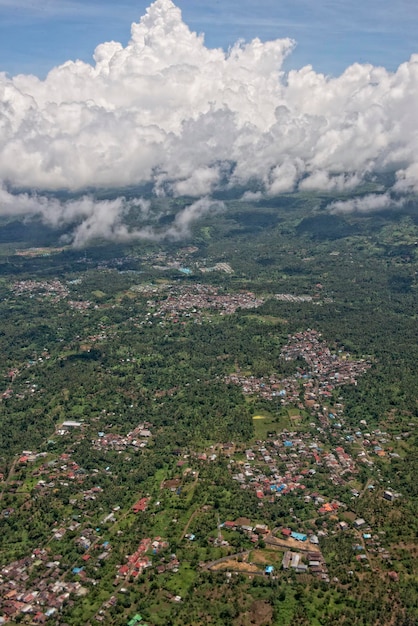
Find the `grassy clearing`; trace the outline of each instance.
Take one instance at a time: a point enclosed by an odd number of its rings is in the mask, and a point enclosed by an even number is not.
[[[283,551],[277,551],[262,549],[263,550],[257,549],[250,552],[248,559],[248,561],[258,564],[267,566],[268,565],[273,565],[278,572],[281,568],[281,564],[283,556]]]
[[[91,292],[93,296],[99,299],[101,299],[106,296],[105,292],[104,292],[101,290],[98,289]]]
[[[254,436],[255,440],[265,440],[267,437],[267,433],[274,431],[279,432],[286,428],[290,430],[291,422],[288,415],[275,416],[265,411],[260,411],[253,416]]]
[[[249,317],[247,318],[252,319],[262,322],[275,326],[288,324],[288,320],[284,318],[279,317],[270,315],[263,315],[251,314],[247,316]],[[268,293],[267,296],[265,297],[268,297]]]
[[[254,435],[254,440],[265,440],[268,433],[273,432],[279,433],[284,430],[299,431],[305,431],[309,429],[309,425],[308,421],[310,417],[306,411],[290,407],[286,409],[282,409],[282,413],[278,415],[274,415],[264,410],[255,412],[253,417]]]
[[[190,588],[194,583],[197,577],[197,573],[189,564],[185,563],[181,565],[177,574],[168,578],[165,584],[165,588],[174,595],[179,595],[185,597],[187,593]]]

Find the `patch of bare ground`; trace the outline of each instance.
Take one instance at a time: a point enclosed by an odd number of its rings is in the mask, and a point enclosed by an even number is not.
[[[228,571],[226,570],[239,571],[245,573],[260,573],[260,569],[255,565],[244,562],[241,562],[235,559],[230,559],[218,563],[211,568],[212,571]]]
[[[271,605],[266,602],[260,600],[258,601],[254,601],[250,608],[247,612],[241,614],[234,622],[234,626],[268,626],[272,624],[273,616],[273,610]]]
[[[265,565],[269,565],[277,563],[278,556],[277,552],[273,550],[254,550],[251,552],[251,556],[250,560],[255,563]]]
[[[181,483],[181,479],[179,478],[173,478],[175,479],[167,480],[163,481],[162,486],[162,488],[173,489],[177,488]]]
[[[351,511],[345,511],[343,517],[345,518],[349,521],[353,522],[358,516],[353,512]]]

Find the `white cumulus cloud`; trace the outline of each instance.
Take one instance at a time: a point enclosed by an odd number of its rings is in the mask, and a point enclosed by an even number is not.
[[[342,201],[338,201],[331,203],[328,207],[331,213],[337,214],[350,213],[371,213],[387,209],[391,209],[403,206],[405,199],[395,199],[391,197],[390,193],[386,192],[387,193],[375,194],[371,194],[361,197],[357,197]]]
[[[70,215],[83,220],[77,235],[84,240],[92,229],[92,214],[100,214],[103,236],[129,236],[123,230],[124,200],[98,204],[94,211],[86,208],[87,199],[78,204],[53,202],[42,197],[42,190],[80,190],[97,187],[119,187],[151,181],[157,194],[208,196],[221,184],[242,185],[257,178],[264,194],[273,195],[299,189],[341,190],[355,187],[367,173],[394,171],[397,177],[396,189],[401,192],[418,191],[418,55],[414,55],[393,73],[380,66],[354,64],[336,79],[315,72],[310,66],[284,73],[283,62],[295,46],[292,40],[238,42],[228,51],[206,48],[203,36],[193,33],[183,21],[181,12],[171,0],[155,0],[138,23],[132,24],[130,43],[107,42],[96,47],[92,64],[72,60],[51,70],[44,81],[30,75],[9,76],[0,73],[0,181],[4,181],[0,197],[0,213],[8,206],[5,189],[37,189],[37,194],[19,195],[14,203],[16,213],[39,213],[49,223],[70,222]]]

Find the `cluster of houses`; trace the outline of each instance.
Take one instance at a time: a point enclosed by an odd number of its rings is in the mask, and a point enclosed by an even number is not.
[[[275,375],[271,375],[267,377],[257,377],[253,375],[246,376],[239,371],[224,377],[225,384],[234,384],[240,386],[244,395],[256,395],[261,398],[271,400],[278,397],[283,405],[294,404],[299,403],[300,390],[297,377],[285,378],[281,378]]]
[[[58,458],[47,461],[32,471],[32,477],[39,479],[35,485],[36,491],[43,491],[54,488],[57,485],[68,486],[68,481],[73,481],[79,484],[83,483],[89,474],[88,472],[72,459],[70,453],[63,453]],[[20,463],[28,463],[33,460],[33,455],[22,455],[19,460]],[[41,455],[35,455],[36,458]],[[40,454],[45,456],[45,453]]]
[[[194,254],[199,251],[199,247],[193,245],[189,246],[186,246],[180,249],[174,254],[162,251],[159,251],[155,253],[148,253],[140,257],[143,261],[153,265],[154,267],[161,268],[161,264],[164,264],[165,269],[181,267],[187,265],[195,267],[199,269],[203,272],[217,270],[226,272],[230,266],[229,263],[223,262],[217,262],[213,259],[200,259],[197,262],[193,257]]]
[[[56,279],[48,281],[24,280],[15,282],[11,287],[13,294],[17,296],[29,294],[32,298],[35,294],[38,297],[50,297],[54,303],[59,301],[69,296],[69,290],[67,286],[63,284],[60,280]]]
[[[20,385],[19,391],[14,392],[13,384],[20,376],[23,372],[25,370],[39,364],[43,363],[51,358],[49,351],[45,348],[38,357],[36,354],[35,358],[28,361],[19,368],[18,367],[14,367],[8,370],[4,376],[5,379],[9,379],[10,385],[0,396],[0,400],[10,398],[13,394],[18,399],[22,399],[35,393],[40,391],[38,385],[29,380],[24,381],[24,385]]]
[[[127,556],[127,561],[124,565],[119,565],[117,575],[114,582],[114,586],[118,586],[123,579],[135,578],[143,573],[145,569],[152,567],[152,559],[147,553],[155,555],[169,547],[168,542],[161,539],[161,537],[157,537],[152,540],[151,538],[145,538],[141,540],[136,551],[131,555]],[[156,568],[157,573],[162,573],[168,570],[174,570],[178,571],[179,562],[175,555],[171,555],[170,560]]]
[[[169,283],[156,283],[158,284],[150,283],[140,283],[130,287],[129,291],[136,294],[146,297],[151,298],[155,298],[164,292],[172,287]]]
[[[109,326],[99,322],[98,327],[98,332],[92,334],[87,336],[84,340],[88,346],[89,343],[95,343],[105,341],[116,336],[117,332]],[[99,308],[96,305],[95,308]]]
[[[218,289],[213,286],[199,283],[192,285],[174,285],[170,284],[156,285],[140,285],[132,287],[131,290],[144,296],[149,296],[153,299],[148,300],[147,304],[154,311],[146,316],[150,322],[151,318],[168,319],[175,322],[182,318],[200,320],[204,311],[209,309],[216,310],[222,315],[235,313],[237,309],[250,309],[257,308],[265,302],[264,298],[255,296],[252,292],[243,291],[233,294],[220,294]],[[298,296],[285,293],[279,293],[272,296],[277,300],[290,303],[300,303],[313,301],[313,296],[307,295]],[[218,270],[228,273],[234,272],[228,263],[219,263],[209,269],[205,267],[199,268],[203,272]],[[170,269],[175,268],[186,273],[191,273],[187,268],[182,268],[178,261],[174,261],[165,267],[153,266],[158,269]],[[168,292],[168,296],[163,298],[159,297],[162,292]],[[270,381],[274,384],[280,381]]]
[[[87,310],[92,306],[92,302],[87,300],[69,300],[68,303],[69,307],[74,310],[81,312],[85,312]]]
[[[354,459],[346,452],[342,446],[337,446],[334,450],[323,454],[323,463],[330,471],[330,480],[335,484],[344,484],[342,477],[351,474],[356,474],[358,471]]]
[[[107,433],[100,431],[97,438],[93,440],[93,448],[97,450],[115,450],[120,451],[128,449],[126,448],[139,449],[146,447],[152,436],[152,433],[150,429],[153,425],[148,422],[142,422],[126,435],[121,435],[114,433]]]
[[[78,486],[82,485],[89,476],[97,476],[100,470],[94,470],[90,473],[73,460],[69,453],[63,453],[57,458],[44,462],[30,472],[31,478],[39,479],[32,485],[36,495],[45,494],[49,491],[56,492],[59,487],[69,487],[70,483]],[[46,452],[38,453],[28,450],[24,450],[18,458],[16,462],[16,466],[20,472],[25,467],[29,468],[30,465],[41,458],[47,456]],[[96,500],[98,495],[104,491],[98,484],[88,489],[80,490],[77,498],[70,498],[71,504]],[[13,493],[15,487],[19,487],[23,481],[9,481],[8,489],[8,493]],[[15,510],[10,508],[0,513],[4,516],[8,516]],[[0,473],[0,482],[4,479],[4,475]]]
[[[194,284],[192,285],[172,286],[169,290],[168,296],[164,299],[160,300],[149,300],[147,305],[154,310],[151,317],[170,319],[174,321],[179,319],[185,315],[189,318],[191,317],[200,319],[203,310],[213,309],[219,311],[221,315],[233,314],[238,309],[251,309],[259,307],[264,303],[264,299],[256,297],[252,292],[246,291],[233,294],[220,294],[218,289],[210,285],[200,284]]]
[[[325,561],[320,551],[310,551],[302,553],[289,550],[284,553],[282,561],[282,566],[284,570],[292,569],[297,573],[305,573],[309,572],[320,579],[325,582],[329,582],[329,577]],[[303,559],[304,557],[307,561],[307,564]]]
[[[308,367],[306,373],[317,380],[319,387],[326,390],[332,390],[339,386],[346,384],[357,384],[357,378],[366,372],[372,365],[363,359],[359,360],[351,359],[349,353],[344,353],[341,349],[341,356],[333,353],[322,339],[320,333],[314,330],[309,329],[306,331],[289,336],[289,340],[286,346],[282,350],[282,357],[286,360],[294,360],[300,358],[304,359]]]
[[[220,527],[231,531],[239,530],[248,536],[253,543],[257,543],[261,536],[266,536],[270,532],[268,525],[264,524],[253,524],[250,519],[246,518],[239,518],[234,521],[228,520],[221,524]]]
[[[82,586],[81,582],[66,582],[61,579],[63,571],[60,565],[61,555],[51,555],[47,549],[34,549],[32,555],[9,564],[0,570],[0,611],[6,619],[15,619],[19,617],[29,616],[32,623],[37,624],[43,624],[51,617],[58,613],[70,600],[70,596],[74,594],[80,596],[86,593],[86,589]]]
[[[370,566],[369,559],[373,556],[377,557],[383,561],[390,562],[392,557],[387,549],[382,546],[382,539],[384,538],[385,532],[376,533],[370,524],[363,518],[357,518],[352,523],[352,527],[356,532],[354,537],[356,541],[352,546],[356,561],[363,564],[366,568]],[[341,521],[338,525],[340,530],[346,532],[350,527],[345,521]]]
[[[326,563],[319,547],[319,536],[324,536],[329,533],[325,530],[319,530],[318,535],[293,531],[289,528],[275,529],[274,533],[264,524],[253,525],[248,518],[240,518],[235,521],[227,521],[220,525],[220,528],[232,531],[238,530],[247,534],[253,543],[257,543],[261,536],[265,541],[267,545],[283,551],[282,566],[283,570],[292,570],[297,573],[310,573],[326,582],[330,581]],[[381,535],[373,533],[372,529],[363,518],[357,518],[350,524],[344,521],[340,521],[337,526],[337,530],[344,531],[351,530],[353,538],[353,555],[357,562],[369,567],[369,553],[380,557],[383,561],[391,558],[389,553],[381,544]],[[335,512],[339,506],[329,506],[324,508],[329,512]],[[274,571],[274,567],[266,567],[265,573],[271,575]],[[389,571],[389,575],[392,580],[398,579],[393,576]],[[221,545],[230,545],[224,541]]]
[[[70,291],[67,285],[65,285],[58,279],[55,279],[47,281],[25,280],[17,281],[10,287],[15,296],[29,295],[31,297],[43,298],[48,297],[52,303],[56,303],[70,296]],[[70,308],[80,312],[84,312],[94,304],[88,300],[68,300],[67,302]],[[73,284],[75,281],[69,281],[68,284]]]
[[[320,333],[314,330],[308,330],[289,337],[289,341],[283,348],[281,354],[282,358],[287,361],[299,359],[305,360],[307,367],[301,368],[291,377],[283,378],[273,375],[267,377],[245,376],[238,372],[225,377],[225,383],[239,385],[245,395],[256,395],[262,398],[270,400],[277,397],[283,406],[295,405],[312,410],[317,415],[324,426],[328,426],[331,420],[336,419],[337,415],[328,411],[323,412],[321,404],[324,400],[331,398],[333,391],[338,387],[345,384],[357,384],[357,378],[367,370],[372,365],[364,360],[351,360],[347,354],[340,356],[333,354],[322,339]]]
[[[228,274],[232,274],[233,270],[230,264],[226,262],[217,262],[212,265],[213,260],[205,259],[200,259],[198,262],[190,257],[198,252],[199,248],[195,246],[190,246],[180,249],[176,255],[170,255],[164,252],[146,256],[142,258],[149,263],[151,263],[153,268],[161,271],[165,271],[174,269],[190,275],[193,271],[199,271],[203,273],[218,271],[224,272]]]
[[[274,545],[275,549],[283,550],[282,567],[284,571],[290,569],[298,573],[305,573],[309,572],[320,578],[325,582],[329,582],[328,571],[323,557],[319,547],[319,540],[317,536],[311,533],[309,535],[304,533],[293,531],[289,528],[276,529],[273,534],[266,524],[259,524],[253,525],[249,519],[245,518],[240,518],[235,521],[225,521],[220,527],[231,531],[238,530],[247,534],[253,543],[257,543],[261,536],[269,547]],[[269,575],[274,575],[274,566],[266,566],[265,573]],[[226,546],[229,543],[223,542]],[[248,573],[253,573],[250,569]],[[304,561],[307,560],[308,564]]]
[[[258,499],[280,497],[297,490],[303,493],[305,500],[311,497],[307,490],[309,480],[316,474],[318,466],[326,466],[329,470],[329,477],[332,482],[340,484],[342,475],[347,471],[347,459],[353,459],[339,446],[335,449],[335,453],[325,451],[319,439],[309,433],[298,433],[284,430],[279,437],[260,442],[245,451],[246,461],[233,461],[230,466],[233,473],[232,478],[241,484],[241,488],[250,488],[255,490]],[[314,502],[319,505],[323,504],[320,499],[314,497]],[[356,471],[354,466],[352,472]]]
[[[199,248],[195,246],[188,246],[179,250],[174,255],[161,251],[154,253],[147,254],[142,257],[143,261],[152,265],[153,269],[164,271],[174,269],[180,270],[190,263],[190,256],[199,250]],[[193,266],[197,265],[192,261]]]

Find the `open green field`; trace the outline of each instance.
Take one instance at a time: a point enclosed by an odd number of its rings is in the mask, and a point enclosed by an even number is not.
[[[280,415],[275,415],[266,411],[259,411],[253,415],[254,438],[257,440],[266,439],[268,433],[275,432],[279,433],[284,430],[305,430],[310,427],[307,425],[305,412],[295,408],[290,408],[288,409],[282,409]]]
[[[289,429],[291,425],[289,417],[285,415],[277,417],[264,411],[253,416],[254,438],[257,440],[262,440],[266,439],[269,432],[278,432],[284,429]]]

